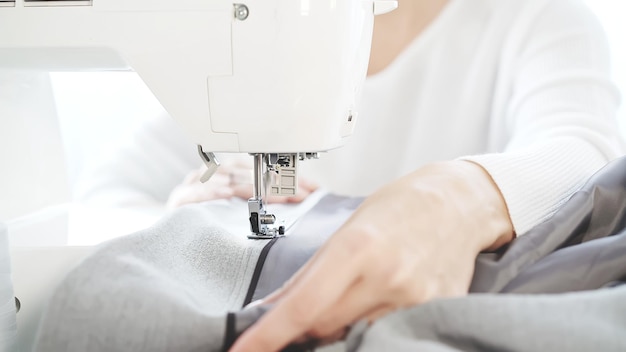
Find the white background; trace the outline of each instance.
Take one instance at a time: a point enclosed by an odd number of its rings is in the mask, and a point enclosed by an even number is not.
[[[626,94],[626,38],[624,35],[626,32],[626,3],[622,0],[587,0],[586,3],[596,14],[602,22],[610,42],[613,59],[613,75],[623,95]],[[622,134],[626,137],[626,96],[624,96],[620,116],[620,121]]]

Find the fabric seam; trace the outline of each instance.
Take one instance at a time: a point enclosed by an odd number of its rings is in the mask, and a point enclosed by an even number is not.
[[[269,241],[262,249],[255,267],[251,281],[243,304],[242,308],[250,303],[253,297],[257,287],[265,261],[270,250],[274,243],[277,243],[278,237]]]

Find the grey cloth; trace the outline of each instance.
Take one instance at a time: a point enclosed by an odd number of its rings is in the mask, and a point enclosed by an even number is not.
[[[270,308],[261,306],[241,311],[241,306],[247,301],[263,297],[284,283],[348,217],[362,200],[329,195],[324,198],[289,231],[289,236],[271,241],[249,241],[242,230],[225,229],[221,218],[201,204],[183,208],[146,231],[108,243],[68,275],[53,296],[41,325],[36,351],[220,351],[228,348],[239,335]],[[626,176],[626,157],[609,165],[595,176],[550,219],[497,253],[486,253],[478,256],[471,292],[488,292],[493,294],[437,301],[394,314],[365,330],[355,327],[348,340],[350,351],[459,351],[528,351],[532,350],[575,351],[595,346],[594,350],[611,351],[624,347],[626,307],[626,288],[601,288],[624,282],[626,270]],[[311,341],[303,346],[290,346],[289,351],[306,350],[316,343]],[[501,294],[506,293],[563,293],[555,296]],[[574,294],[569,291],[587,291]]]
[[[532,229],[528,233],[512,242],[509,247],[497,253],[484,253],[477,258],[475,274],[470,288],[471,292],[559,293],[600,288],[612,281],[626,278],[626,215],[626,156],[610,163],[588,180],[586,184],[577,192],[548,220]]]
[[[590,351],[621,352],[626,351],[626,285],[618,288],[553,295],[483,294],[473,294],[463,298],[438,300],[392,314],[378,321],[370,327],[358,323],[348,336],[345,349],[350,352],[377,352],[381,351],[460,352],[525,352],[548,351],[586,352]],[[238,312],[233,324],[236,331],[244,331],[269,310],[271,306],[258,306]],[[292,345],[283,351],[304,351],[314,348],[315,340],[298,345]]]
[[[527,352],[550,351],[585,352],[593,351],[612,352],[626,352],[626,287],[605,290],[554,295],[507,295],[477,294],[464,298],[436,301],[390,315],[378,321],[364,332],[358,331],[349,336],[349,352],[407,351],[434,352]]]
[[[249,240],[240,233],[234,234],[225,228],[217,226],[222,221],[203,206],[181,208],[149,229],[105,244],[68,275],[52,296],[42,321],[35,350],[43,352],[126,351],[219,351],[222,345],[226,322],[224,318],[227,312],[241,307],[260,251],[267,242]]]

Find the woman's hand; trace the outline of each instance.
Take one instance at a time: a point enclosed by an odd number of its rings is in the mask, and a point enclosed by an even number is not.
[[[251,198],[253,193],[253,172],[250,165],[240,161],[235,162],[225,163],[219,167],[216,173],[212,176],[210,180],[204,183],[200,182],[200,178],[206,170],[204,166],[190,172],[185,178],[182,183],[175,188],[170,194],[167,203],[167,208],[174,208],[186,204],[218,199],[228,199],[234,197],[245,199]],[[296,195],[291,197],[286,197],[274,196],[268,197],[264,200],[270,203],[297,203],[303,201],[306,197],[317,189],[317,185],[303,178],[299,178],[298,191]]]
[[[345,224],[285,286],[268,297],[265,302],[275,304],[274,308],[243,334],[232,348],[230,352],[253,351],[262,352],[279,350],[292,342],[313,338],[323,340],[342,335],[350,324],[363,319],[372,321],[392,311],[442,297],[461,296],[467,293],[473,273],[476,256],[482,250],[498,247],[513,239],[513,230],[504,201],[489,175],[478,165],[462,160],[427,166],[383,188],[368,198]]]

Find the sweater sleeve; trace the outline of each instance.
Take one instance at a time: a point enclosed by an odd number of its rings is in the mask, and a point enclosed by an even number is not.
[[[549,217],[594,173],[609,161],[623,153],[623,145],[617,125],[616,114],[619,104],[619,93],[610,80],[610,57],[607,41],[600,25],[588,9],[579,1],[555,0],[546,2],[531,20],[526,18],[523,24],[527,29],[514,56],[511,73],[511,91],[504,116],[494,117],[504,119],[509,141],[502,152],[462,158],[481,165],[491,176],[503,195],[516,233],[521,236],[531,228]]]
[[[165,113],[145,121],[132,135],[130,140],[120,141],[90,169],[82,173],[75,188],[75,198],[82,203],[99,206],[112,207],[163,208],[172,189],[181,182],[187,173],[200,166],[201,162],[194,145],[172,118]]]

